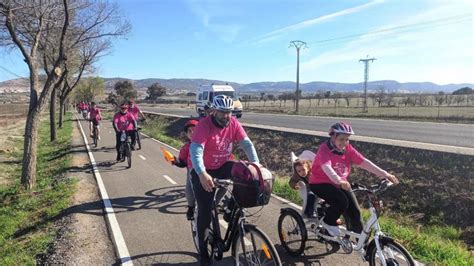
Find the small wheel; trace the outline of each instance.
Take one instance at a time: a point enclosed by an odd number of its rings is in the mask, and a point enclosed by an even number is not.
[[[340,245],[343,250],[346,254],[349,254],[353,252],[353,248],[352,243],[348,238],[342,238],[341,241]]]
[[[302,254],[305,248],[305,244],[307,240],[307,232],[305,224],[301,216],[293,211],[288,211],[282,213],[279,218],[278,223],[278,234],[282,245],[289,254],[293,256],[298,256]]]
[[[382,254],[386,262],[387,266],[395,266],[402,265],[415,266],[415,263],[412,257],[406,249],[400,244],[394,241],[385,241],[381,240],[380,243],[382,251]],[[382,260],[381,256],[377,252],[377,248],[373,248],[369,256],[369,265],[372,266],[378,265],[382,265]]]

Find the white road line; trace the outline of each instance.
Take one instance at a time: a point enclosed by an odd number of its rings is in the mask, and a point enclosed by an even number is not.
[[[171,183],[175,185],[178,183],[176,182],[167,175],[163,175],[163,177],[169,181]]]
[[[138,155],[141,159],[146,160],[146,158],[144,156],[140,155]]]
[[[116,217],[110,200],[93,155],[91,151],[87,139],[80,122],[76,115],[76,119],[78,123],[88,152],[89,158],[93,168],[94,175],[98,184],[100,192],[103,202],[105,209],[106,216],[109,226],[109,230],[111,231],[115,245],[115,247],[122,265],[133,265],[132,261],[122,233]]]

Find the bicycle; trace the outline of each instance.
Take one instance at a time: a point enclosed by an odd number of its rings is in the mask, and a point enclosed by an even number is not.
[[[275,248],[268,236],[260,229],[256,226],[248,223],[246,220],[245,209],[239,206],[233,195],[232,189],[234,182],[230,180],[213,179],[218,190],[214,195],[214,199],[212,202],[212,208],[211,224],[205,233],[205,242],[211,259],[218,261],[222,259],[223,253],[228,251],[232,248],[231,254],[235,261],[236,265],[281,265],[281,261]],[[230,219],[228,225],[224,238],[222,238],[218,215],[222,210],[218,212],[218,206],[228,191],[230,195],[228,198],[234,202],[235,206],[231,211]],[[198,208],[196,204],[194,218],[191,222],[193,240],[196,248],[199,254],[199,248],[197,236],[197,218]]]
[[[121,132],[120,141],[119,156],[122,162],[123,161],[126,159],[128,164],[127,168],[131,168],[132,162],[132,154],[131,143],[129,137],[129,135],[124,131]]]
[[[378,200],[378,196],[384,192],[393,184],[387,180],[382,180],[379,184],[373,185],[368,188],[357,183],[351,184],[354,192],[362,192],[368,200],[371,215],[364,225],[361,234],[352,232],[340,227],[341,235],[337,237],[332,236],[322,227],[321,223],[326,211],[328,204],[322,200],[316,201],[315,205],[315,209],[317,213],[316,218],[311,219],[303,218],[298,212],[290,208],[286,208],[282,209],[278,222],[278,234],[283,247],[291,256],[298,256],[303,253],[308,236],[308,231],[312,233],[316,236],[316,241],[327,244],[330,243],[335,243],[339,245],[345,253],[350,254],[354,250],[358,251],[362,259],[372,265],[415,265],[413,258],[404,247],[393,239],[383,233],[378,220],[383,202]],[[369,242],[372,231],[375,231],[372,240]],[[358,240],[354,243],[350,240],[351,237]]]

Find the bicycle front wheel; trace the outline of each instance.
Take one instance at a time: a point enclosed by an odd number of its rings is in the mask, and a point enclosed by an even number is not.
[[[267,235],[262,231],[258,228],[252,225],[246,224],[244,227],[244,235],[238,235],[236,240],[233,246],[233,252],[236,265],[281,265],[281,261],[279,256],[273,244]]]
[[[132,153],[131,148],[129,143],[127,143],[126,148],[126,152],[125,154],[127,157],[128,168],[131,168],[132,162]]]
[[[369,266],[379,265],[383,265],[382,261],[385,260],[387,266],[399,266],[397,265],[404,266],[402,265],[411,266],[415,266],[414,260],[407,250],[400,244],[394,241],[381,241],[380,245],[382,250],[381,254],[377,253],[377,248],[373,248],[369,256]]]

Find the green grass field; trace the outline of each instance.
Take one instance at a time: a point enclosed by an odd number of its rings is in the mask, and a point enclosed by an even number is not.
[[[11,144],[16,147],[15,151],[5,155],[6,159],[0,162],[0,171],[8,173],[10,180],[0,187],[0,265],[35,265],[38,257],[45,253],[54,239],[56,232],[53,224],[61,211],[69,207],[70,199],[75,189],[75,181],[64,176],[70,165],[71,157],[68,152],[71,148],[72,127],[71,114],[67,114],[63,128],[58,130],[57,142],[53,144],[49,142],[49,119],[42,120],[39,132],[37,176],[37,185],[32,191],[24,191],[19,182],[21,174],[21,162],[23,143],[22,139],[15,139]]]

